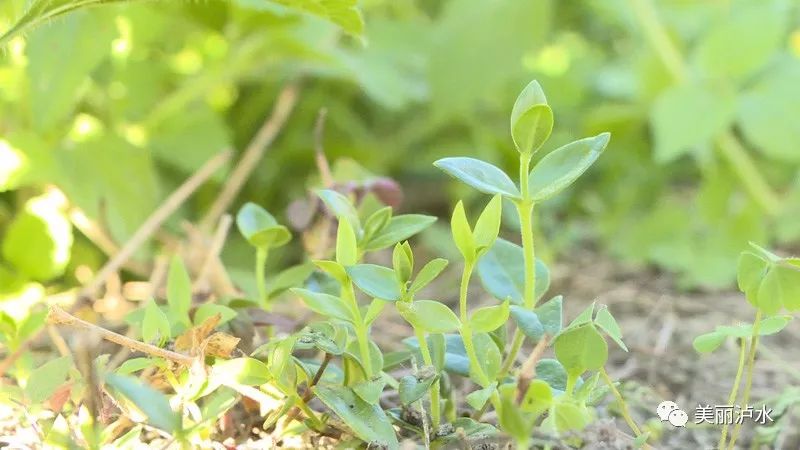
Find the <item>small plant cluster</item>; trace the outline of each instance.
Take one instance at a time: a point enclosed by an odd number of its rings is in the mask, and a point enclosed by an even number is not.
[[[467,157],[444,158],[434,165],[491,198],[473,222],[461,201],[454,208],[449,228],[460,256],[461,278],[456,312],[440,300],[451,297],[439,284],[431,295],[431,283],[450,265],[442,257],[420,262],[407,239],[431,225],[436,218],[417,214],[394,215],[391,207],[366,209],[335,189],[320,189],[318,196],[337,221],[335,247],[330,259],[313,260],[314,272],[306,264],[286,270],[266,283],[264,270],[271,251],[289,242],[292,234],[264,209],[248,202],[235,218],[240,232],[255,250],[257,299],[233,299],[193,306],[191,281],[180,258],[173,260],[169,270],[166,305],[150,302],[128,318],[131,323],[141,325],[141,340],[133,348],[147,352],[149,357],[129,359],[116,370],[98,369],[106,388],[126,417],[135,417],[184,446],[198,445],[209,436],[209,424],[222,417],[244,396],[263,417],[262,428],[288,434],[311,430],[323,436],[335,436],[357,447],[361,441],[371,448],[398,449],[400,438],[412,438],[433,449],[461,442],[471,447],[506,434],[522,449],[535,444],[534,435],[551,436],[580,441],[576,433],[596,419],[593,406],[610,391],[614,394],[639,446],[646,445],[647,437],[634,422],[604,366],[608,357],[608,338],[625,351],[621,330],[607,307],[592,304],[564,327],[561,295],[542,302],[549,288],[549,270],[535,255],[533,224],[535,208],[573,183],[598,159],[609,141],[608,133],[575,141],[549,152],[541,149],[551,132],[554,117],[539,84],[534,80],[520,94],[511,113],[511,133],[519,155],[519,183],[490,163]],[[245,356],[237,349],[239,339],[228,332],[234,319],[249,307],[270,310],[278,294],[287,289],[322,318],[287,336],[268,331],[268,341]],[[407,349],[385,353],[372,339],[374,323],[387,308],[395,308],[413,332],[403,342]],[[50,398],[54,375],[70,363],[59,359],[36,370],[28,385],[40,398]],[[515,208],[521,225],[521,246],[499,237],[504,201]],[[498,304],[476,308],[470,286],[475,273]],[[87,414],[82,441],[94,449],[106,440]],[[156,371],[174,393],[169,395],[130,375],[138,372],[152,377]],[[369,254],[392,247],[391,267],[367,263]],[[83,321],[55,308],[50,321],[88,327]],[[113,443],[117,447],[138,436],[143,427],[139,424]],[[394,392],[399,400],[386,408],[385,393]],[[480,420],[491,409],[498,418],[490,423]],[[106,331],[108,340],[131,339]],[[455,384],[469,386],[463,399]],[[554,359],[544,356],[552,348]]]
[[[793,316],[778,313],[784,310],[788,312],[800,312],[800,258],[792,257],[781,257],[751,242],[751,249],[742,253],[739,259],[737,277],[739,289],[745,294],[746,299],[756,310],[753,322],[734,325],[723,325],[715,327],[713,331],[696,337],[693,343],[695,350],[702,354],[710,353],[716,350],[729,338],[736,339],[739,347],[739,357],[736,375],[726,405],[738,405],[743,408],[749,405],[756,357],[760,337],[776,334],[785,328],[791,320]],[[723,425],[718,444],[718,450],[733,450],[741,432],[742,422],[738,420],[731,433],[730,424]],[[744,377],[744,389],[739,392]]]

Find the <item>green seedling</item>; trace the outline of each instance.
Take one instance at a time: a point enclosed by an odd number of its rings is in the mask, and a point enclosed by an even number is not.
[[[233,407],[242,396],[258,403],[264,428],[346,434],[370,447],[400,448],[398,430],[416,435],[429,448],[444,448],[464,439],[475,444],[504,432],[522,448],[529,447],[534,429],[575,442],[570,435],[595,420],[593,405],[610,391],[620,404],[624,417],[641,443],[647,439],[630,417],[622,397],[604,368],[608,355],[608,338],[625,351],[621,330],[607,308],[593,304],[563,327],[563,296],[539,304],[549,288],[549,270],[534,254],[533,212],[536,206],[571,185],[599,156],[609,140],[608,133],[582,139],[548,152],[542,150],[554,121],[539,83],[531,82],[520,95],[512,111],[511,132],[521,162],[519,183],[491,164],[470,158],[447,158],[434,163],[444,171],[492,197],[473,221],[461,200],[455,205],[450,222],[451,235],[462,261],[457,311],[441,301],[451,296],[437,278],[447,269],[449,261],[435,257],[420,267],[408,239],[431,225],[436,218],[419,214],[394,215],[392,208],[361,202],[330,188],[316,192],[335,222],[335,240],[328,259],[314,259],[268,278],[264,267],[271,250],[289,243],[292,234],[261,207],[248,202],[235,219],[242,236],[256,249],[255,281],[258,302],[227,299],[194,307],[191,279],[180,258],[170,264],[165,304],[151,301],[128,317],[130,323],[141,323],[141,342],[134,344],[149,357],[130,360],[102,376],[121,406],[146,417],[148,423],[184,446],[200,445],[210,421]],[[268,341],[245,356],[235,351],[239,340],[225,331],[236,327],[244,305],[268,310],[286,288],[321,319],[287,335],[268,334]],[[372,337],[372,326],[390,303],[411,327],[405,350],[384,354]],[[67,358],[43,366],[32,378],[30,396],[36,401],[66,380],[51,375],[72,364]],[[521,245],[501,238],[503,200],[511,201],[521,221]],[[171,395],[152,389],[131,375],[153,366],[175,393]],[[485,289],[499,303],[474,307],[471,303],[470,283],[476,271]],[[452,387],[453,377],[464,377],[471,390],[460,405]],[[371,253],[392,247],[390,267],[371,263]],[[381,401],[386,390],[396,390],[399,406],[385,410]],[[490,407],[495,411],[499,428],[479,420]],[[533,346],[523,365],[517,359],[527,339]],[[469,406],[471,418],[456,418],[456,406]],[[325,412],[312,409],[314,396],[326,406]],[[414,372],[396,376],[395,370],[410,365]],[[555,359],[542,357],[549,347],[555,351]]]
[[[739,360],[736,374],[727,404],[734,405],[747,405],[749,401],[758,344],[761,337],[776,334],[788,325],[793,316],[778,314],[784,310],[791,313],[800,311],[800,258],[790,257],[781,257],[750,242],[751,249],[743,252],[739,258],[737,275],[738,287],[745,295],[745,299],[756,309],[753,323],[717,326],[713,331],[696,337],[693,343],[695,350],[702,354],[713,352],[729,338],[736,339],[739,346]],[[718,450],[734,449],[742,424],[737,422],[729,436],[729,424],[724,425],[718,444]],[[739,390],[744,376],[744,391],[739,395]]]

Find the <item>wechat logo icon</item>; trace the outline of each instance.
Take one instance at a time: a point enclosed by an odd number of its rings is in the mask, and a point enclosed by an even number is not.
[[[656,412],[662,422],[667,421],[675,427],[685,427],[685,425],[688,421],[688,414],[678,407],[677,403],[670,401],[664,401],[658,405]]]

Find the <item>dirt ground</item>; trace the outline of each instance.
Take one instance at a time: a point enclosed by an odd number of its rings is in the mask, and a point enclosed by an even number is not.
[[[628,270],[588,253],[575,256],[555,268],[552,292],[564,293],[566,313],[571,318],[593,300],[608,305],[620,324],[630,352],[626,353],[612,346],[609,371],[613,378],[623,381],[623,394],[628,400],[638,423],[643,424],[648,421],[663,433],[659,449],[715,449],[721,426],[709,424],[694,425],[695,409],[700,405],[725,405],[735,376],[739,352],[737,344],[731,339],[713,354],[700,355],[692,348],[692,341],[697,335],[710,331],[717,325],[734,325],[736,320],[752,322],[754,311],[738,291],[676,293],[672,279],[666,275]],[[777,411],[781,400],[800,400],[797,387],[800,383],[800,330],[797,323],[791,323],[780,334],[761,338],[753,382],[751,405],[764,405]],[[791,424],[791,413],[780,417],[775,413],[771,416],[776,421],[756,431],[754,425],[744,426],[736,448],[800,449],[800,430]],[[690,415],[687,428],[674,428],[667,422],[661,423],[655,413],[656,406],[663,400],[673,400]],[[756,435],[770,436],[776,434],[774,444],[758,444]],[[614,421],[622,430],[627,428],[620,418]]]

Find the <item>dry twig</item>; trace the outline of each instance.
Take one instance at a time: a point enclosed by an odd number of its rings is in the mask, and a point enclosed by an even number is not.
[[[80,319],[67,312],[57,305],[50,306],[50,312],[48,318],[48,322],[52,324],[68,325],[96,333],[104,339],[118,344],[133,350],[142,352],[152,356],[160,357],[186,366],[191,366],[195,359],[187,355],[163,349],[156,346],[132,339],[99,326]]]
[[[207,213],[200,222],[200,229],[208,232],[229,207],[262,157],[268,147],[274,140],[282,129],[297,101],[299,93],[299,82],[292,82],[285,86],[279,94],[271,114],[258,131],[243,153],[241,158],[231,173],[225,185]]]
[[[83,298],[89,295],[102,286],[108,276],[117,271],[135,252],[163,223],[173,212],[215,172],[230,159],[231,153],[229,150],[220,153],[208,161],[176,190],[152,213],[123,246],[98,272],[92,281],[82,288],[77,298]]]

